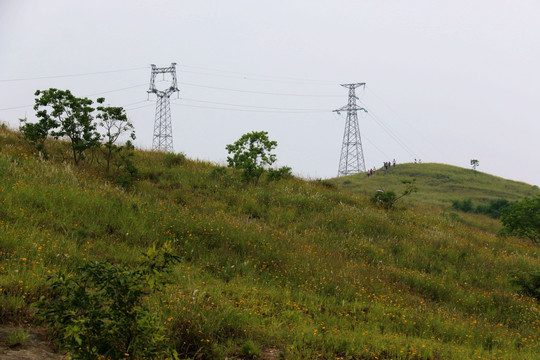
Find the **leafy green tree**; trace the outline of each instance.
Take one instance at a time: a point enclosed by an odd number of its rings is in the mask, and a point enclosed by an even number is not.
[[[104,147],[104,154],[106,162],[106,173],[109,174],[110,164],[114,153],[120,152],[125,147],[117,144],[118,140],[122,134],[130,133],[128,135],[131,140],[135,140],[134,126],[128,119],[125,110],[121,107],[102,106],[105,100],[103,97],[96,100],[101,105],[97,107],[98,113],[96,117],[99,119],[99,126],[104,129],[105,133],[102,137],[102,144]]]
[[[45,146],[45,142],[49,135],[51,130],[56,125],[52,119],[42,119],[36,123],[29,123],[26,117],[23,119],[19,119],[21,123],[19,130],[22,134],[25,139],[41,154],[47,157]]]
[[[517,236],[527,238],[535,242],[540,242],[540,194],[532,198],[526,198],[520,201],[515,202],[504,210],[501,216],[501,221],[503,225],[503,233]]]
[[[33,130],[37,135],[42,136],[46,132],[50,131],[50,135],[57,139],[65,136],[70,139],[74,163],[78,164],[83,157],[85,150],[98,145],[100,140],[92,114],[94,110],[91,106],[93,103],[91,99],[75,97],[69,90],[60,90],[52,88],[48,90],[37,90],[34,109],[38,118],[38,128]]]
[[[479,160],[475,159],[471,159],[470,162],[470,163],[473,168],[473,169],[476,177],[476,169],[479,165]]]
[[[243,170],[243,176],[246,181],[250,181],[254,180],[256,185],[260,177],[264,171],[264,167],[273,164],[276,160],[276,155],[270,152],[277,146],[277,142],[269,140],[268,133],[264,131],[259,132],[252,132],[245,134],[233,144],[226,145],[226,148],[230,156],[227,159],[229,167]]]

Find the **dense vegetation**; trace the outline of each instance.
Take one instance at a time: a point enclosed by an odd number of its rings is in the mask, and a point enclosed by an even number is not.
[[[97,282],[87,273],[90,268],[106,282],[111,273],[119,275],[137,291],[140,287],[141,256],[168,244],[180,262],[170,265],[171,273],[156,272],[166,278],[159,292],[136,292],[134,299],[145,320],[161,324],[154,329],[180,358],[220,359],[227,357],[255,358],[272,348],[288,359],[342,358],[367,359],[470,359],[475,358],[532,359],[540,352],[540,321],[538,302],[531,289],[540,264],[538,246],[526,239],[496,236],[500,228],[498,220],[474,214],[451,212],[448,205],[452,199],[503,198],[513,201],[536,190],[530,186],[497,179],[481,173],[445,186],[445,177],[463,178],[468,175],[456,169],[399,165],[390,170],[401,173],[386,190],[402,191],[401,179],[416,178],[419,191],[403,199],[403,206],[388,210],[369,202],[378,185],[365,195],[347,192],[328,181],[307,181],[290,177],[271,182],[264,173],[257,185],[245,182],[240,171],[186,159],[183,155],[136,151],[117,162],[110,175],[105,175],[105,158],[99,152],[74,166],[70,161],[71,144],[59,141],[49,142],[49,160],[39,158],[19,134],[3,126],[0,130],[0,316],[1,322],[37,322],[35,301],[55,301],[58,279],[76,279],[80,284]],[[462,193],[449,196],[444,186],[461,187]],[[441,193],[436,194],[437,182],[430,183],[433,176],[441,176]],[[502,196],[499,181],[508,186]],[[92,287],[90,294],[104,294]],[[339,179],[350,182],[349,187],[357,178]],[[128,352],[116,356],[137,357]]]
[[[505,199],[488,200],[487,204],[474,205],[471,199],[467,199],[465,200],[452,200],[452,208],[465,212],[469,212],[483,214],[487,215],[494,218],[500,218],[504,211],[508,209],[512,203]]]

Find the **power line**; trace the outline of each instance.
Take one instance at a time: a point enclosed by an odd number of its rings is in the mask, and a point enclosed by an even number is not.
[[[181,67],[211,71],[220,73],[233,74],[237,77],[241,77],[245,79],[251,78],[257,80],[285,80],[291,82],[301,82],[318,83],[322,83],[334,85],[339,82],[329,80],[311,79],[302,78],[284,77],[268,75],[254,74],[248,74],[240,72],[208,68],[195,66],[185,65],[178,65]],[[218,74],[214,74],[194,72],[184,71],[182,72],[190,73],[212,75],[216,75]],[[219,75],[217,76],[226,76],[224,75]]]
[[[368,90],[376,97],[395,115],[401,118],[402,118],[389,104],[370,87],[368,87]],[[431,142],[429,137],[423,135],[423,139],[427,141],[432,147],[434,149],[438,151],[441,155],[446,156],[446,154],[440,150],[441,149]],[[421,134],[424,133],[415,126],[407,121],[406,119],[402,119],[403,122],[416,132],[417,132]]]
[[[148,107],[156,105],[154,104],[156,103],[153,103],[149,104],[133,108],[129,109],[124,109],[127,111],[125,112],[130,111],[137,110],[139,109]],[[144,102],[146,102],[145,100]]]
[[[230,108],[216,107],[202,106],[186,104],[178,103],[171,103],[174,105],[188,107],[205,109],[216,110],[236,111],[241,112],[267,113],[271,113],[294,114],[301,114],[314,113],[329,112],[326,110],[322,111],[318,110],[293,111],[281,110],[264,110],[248,109]]]
[[[123,72],[134,71],[138,70],[147,69],[147,67],[140,67],[138,68],[133,68],[113,70],[107,71],[95,72],[81,73],[77,74],[59,75],[47,76],[43,76],[28,78],[3,79],[0,79],[0,82],[8,82],[21,81],[34,80],[47,79],[58,78],[77,77],[94,75],[114,73]]]
[[[18,109],[22,109],[31,107],[34,105],[23,105],[25,106],[20,106],[5,108],[1,108],[0,111],[14,110]]]
[[[378,146],[367,137],[365,136],[367,135],[363,134],[362,137],[368,141],[371,145],[383,155],[386,157],[384,158],[390,158],[387,154],[382,151]]]
[[[140,100],[142,101],[138,101],[133,103],[131,103],[121,106],[124,108],[134,105],[139,104],[144,102],[148,102],[148,100]],[[152,103],[148,105],[152,105],[155,103]]]
[[[131,89],[143,86],[147,86],[147,83],[142,83],[144,84],[140,84],[122,88],[106,91],[101,92],[92,94],[86,95],[86,97],[95,96],[104,94],[109,93],[121,91],[129,89]]]
[[[286,96],[309,97],[318,97],[322,98],[337,97],[342,97],[335,95],[329,95],[307,94],[301,94],[285,93],[265,92],[249,90],[244,90],[227,88],[223,87],[217,87],[204,85],[189,83],[182,82],[181,85],[184,85],[197,87],[213,89],[229,91],[245,93],[261,94],[266,95]]]
[[[375,121],[389,136],[393,138],[394,141],[413,157],[419,158],[418,157],[418,155],[404,142],[381,120],[370,111],[368,112],[368,116],[375,120]]]
[[[103,94],[116,92],[125,90],[139,87],[143,86],[147,86],[146,82],[145,84],[140,84],[122,88],[110,90],[91,94],[83,96],[86,97],[101,95]],[[32,105],[28,105],[18,106],[6,108],[1,108],[0,111],[11,110],[34,107],[33,103]]]
[[[219,102],[209,101],[196,99],[186,98],[180,98],[180,100],[183,100],[196,102],[223,105],[241,107],[247,108],[260,109],[272,110],[295,111],[309,111],[324,112],[328,112],[331,110],[323,109],[318,109],[296,108],[284,108],[270,107],[258,106],[238,104],[235,104]]]

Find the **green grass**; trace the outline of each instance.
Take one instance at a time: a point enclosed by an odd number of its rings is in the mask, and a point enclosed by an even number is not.
[[[269,348],[277,348],[285,359],[343,358],[348,359],[530,359],[540,352],[540,322],[538,301],[525,294],[513,282],[511,273],[533,273],[540,266],[538,246],[522,239],[497,237],[498,222],[485,216],[448,211],[450,199],[472,198],[478,200],[503,197],[511,201],[535,191],[533,187],[462,169],[434,164],[404,164],[368,179],[359,176],[335,180],[346,189],[326,181],[306,181],[295,178],[273,182],[260,181],[258,186],[244,184],[238,172],[178,156],[136,150],[133,161],[140,173],[128,190],[103,175],[105,165],[87,161],[77,167],[61,163],[62,145],[48,143],[56,158],[45,161],[35,157],[16,133],[0,127],[0,320],[4,322],[34,321],[31,304],[49,291],[47,277],[59,271],[72,272],[75,266],[89,260],[104,260],[129,266],[135,264],[143,249],[170,241],[183,261],[175,268],[165,294],[147,301],[166,326],[170,340],[182,358],[257,357]],[[380,186],[399,191],[401,179],[415,177],[420,191],[406,198],[405,206],[388,212],[369,203],[369,196]],[[352,194],[350,189],[361,185],[364,193]]]
[[[407,163],[398,165],[387,170],[380,169],[372,176],[368,177],[364,174],[360,174],[334,179],[334,182],[353,192],[370,196],[378,189],[391,190],[398,192],[404,188],[402,181],[414,178],[419,189],[417,193],[403,199],[404,203],[433,205],[438,207],[449,208],[452,200],[460,200],[471,199],[476,204],[482,204],[490,200],[501,199],[512,201],[519,200],[526,196],[530,196],[540,193],[540,188],[525,183],[508,180],[480,172],[449,165],[432,163],[425,163],[419,164]]]

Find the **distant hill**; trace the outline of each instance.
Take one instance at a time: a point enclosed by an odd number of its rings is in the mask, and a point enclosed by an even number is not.
[[[490,200],[503,199],[513,201],[540,193],[540,189],[536,186],[505,179],[477,171],[449,165],[434,163],[424,163],[419,164],[407,163],[397,165],[387,170],[379,169],[369,178],[365,173],[332,179],[335,183],[352,192],[369,196],[373,195],[375,191],[381,189],[386,191],[391,190],[397,193],[405,187],[401,181],[415,179],[419,191],[403,199],[405,203],[443,206],[443,208],[451,206],[452,200],[463,200],[470,199],[476,204],[484,204]]]

